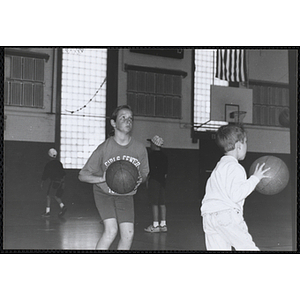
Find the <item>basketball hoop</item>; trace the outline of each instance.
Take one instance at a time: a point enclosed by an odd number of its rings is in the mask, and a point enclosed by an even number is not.
[[[234,118],[235,125],[236,124],[243,124],[243,120],[246,115],[247,112],[245,111],[235,111],[231,113],[230,112],[230,117],[233,118]]]

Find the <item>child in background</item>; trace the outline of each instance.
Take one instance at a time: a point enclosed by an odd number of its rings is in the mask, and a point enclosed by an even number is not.
[[[50,182],[47,190],[46,203],[46,212],[41,216],[46,217],[50,217],[50,213],[51,197],[54,197],[59,204],[60,208],[59,216],[63,216],[66,212],[66,208],[61,198],[63,194],[64,190],[65,181],[65,172],[62,163],[56,159],[57,155],[57,151],[53,148],[48,150],[48,154],[51,160],[45,165],[42,177],[41,188],[43,188],[43,182],[50,178]]]
[[[149,197],[152,204],[153,223],[143,230],[150,233],[163,232],[167,232],[166,216],[165,193],[166,180],[168,168],[168,161],[167,156],[160,150],[164,142],[162,138],[156,135],[151,139],[149,139],[150,143],[151,143],[148,157],[149,161],[150,172],[148,177],[147,184]],[[160,216],[160,222],[158,221]]]
[[[219,128],[216,137],[216,143],[224,151],[224,155],[217,164],[206,184],[206,192],[202,201],[201,212],[203,219],[203,227],[205,234],[206,250],[224,250],[231,251],[233,246],[236,250],[247,250],[260,251],[253,241],[243,217],[243,208],[245,199],[255,188],[261,179],[267,177],[264,173],[271,168],[263,169],[265,164],[257,165],[254,174],[247,179],[245,169],[237,162],[245,158],[247,150],[247,139],[246,134],[243,128],[237,125],[226,125]]]

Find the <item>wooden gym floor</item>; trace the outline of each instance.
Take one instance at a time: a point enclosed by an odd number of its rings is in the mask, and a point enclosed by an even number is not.
[[[51,218],[45,218],[41,216],[45,208],[45,201],[37,200],[27,202],[17,201],[4,201],[3,218],[3,250],[10,250],[49,250],[93,250],[103,229],[97,210],[92,200],[74,202],[70,199],[64,199],[68,209],[64,217],[58,217],[58,204],[53,201],[51,207]],[[173,251],[177,252],[194,251],[205,251],[204,235],[199,210],[199,201],[192,201],[185,203],[176,199],[177,201],[167,201],[167,217],[168,233],[146,233],[143,229],[151,224],[151,207],[147,201],[135,201],[135,233],[131,250],[146,253],[150,251]],[[244,211],[244,216],[252,236],[257,246],[263,251],[275,251],[284,252],[295,251],[293,244],[293,232],[292,225],[295,219],[292,215],[292,203],[290,195],[290,188],[286,188],[286,190],[274,196],[264,196],[254,191],[246,200]],[[112,245],[110,250],[116,250],[118,236]]]

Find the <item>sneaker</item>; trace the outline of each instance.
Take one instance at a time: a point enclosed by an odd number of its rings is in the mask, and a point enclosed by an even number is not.
[[[153,233],[160,232],[160,227],[159,226],[155,227],[152,225],[151,225],[144,229],[146,232]]]
[[[50,217],[50,213],[49,212],[47,213],[42,214],[42,217]]]
[[[58,215],[61,216],[63,216],[65,213],[67,209],[66,206],[63,206],[63,208],[61,208],[61,210]]]
[[[163,232],[167,232],[167,227],[165,224],[164,226],[160,226],[160,231]]]

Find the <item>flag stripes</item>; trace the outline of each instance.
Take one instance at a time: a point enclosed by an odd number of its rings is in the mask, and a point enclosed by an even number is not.
[[[217,52],[216,73],[216,77],[220,79],[232,82],[244,82],[247,80],[246,75],[246,69],[245,50],[239,49],[218,49]]]

